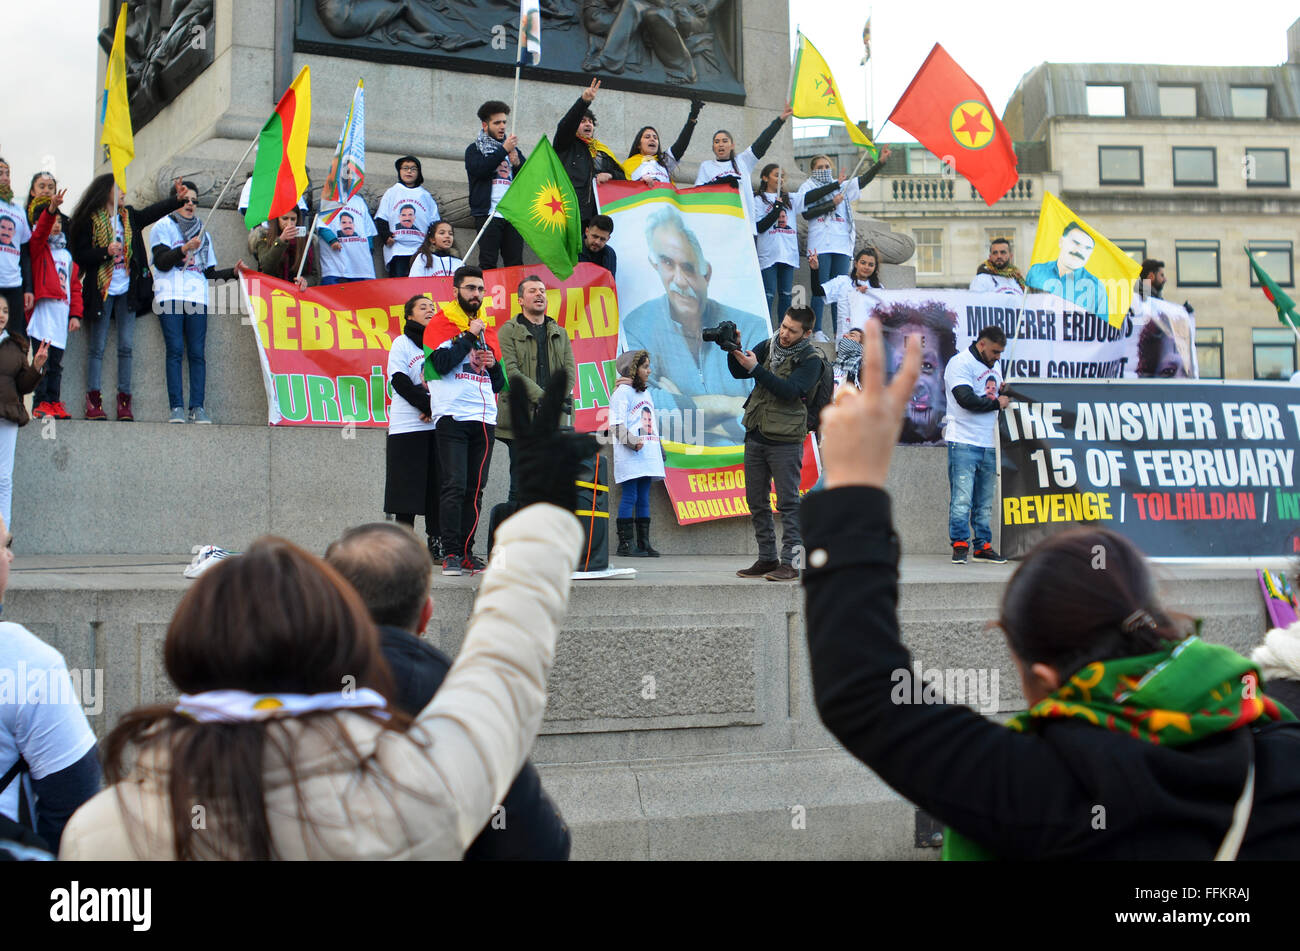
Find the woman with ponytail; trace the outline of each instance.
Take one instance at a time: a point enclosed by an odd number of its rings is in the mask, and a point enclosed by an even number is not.
[[[698,116],[704,104],[698,99],[692,99],[689,116],[677,139],[667,151],[661,151],[659,135],[653,126],[644,126],[636,133],[628,157],[621,165],[629,181],[640,181],[648,183],[669,183],[687,148],[694,131]]]

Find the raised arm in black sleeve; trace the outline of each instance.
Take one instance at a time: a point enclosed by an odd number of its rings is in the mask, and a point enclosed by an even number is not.
[[[992,722],[966,707],[942,703],[897,702],[898,672],[912,672],[912,656],[899,640],[897,551],[888,493],[872,487],[843,487],[810,494],[800,503],[803,541],[812,556],[804,575],[808,643],[815,701],[822,721],[844,747],[907,799],[1006,859],[1068,852],[1070,844],[1098,834],[1086,821],[1092,801],[1055,748],[1034,734],[1023,735]],[[1115,741],[1097,729],[1097,739]]]
[[[696,126],[698,111],[693,101],[690,115],[681,130],[676,140],[670,148],[670,152],[677,161],[681,161],[689,144]]]
[[[782,117],[778,116],[760,134],[749,147],[756,158],[762,158],[773,142],[775,135],[779,132],[785,121]]]

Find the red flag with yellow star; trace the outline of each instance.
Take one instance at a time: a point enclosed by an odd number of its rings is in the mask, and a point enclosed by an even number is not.
[[[1017,160],[1010,135],[996,116],[988,98],[982,89],[937,43],[887,119],[911,134],[930,151],[968,179],[988,205],[992,206],[1018,181]]]
[[[581,248],[581,228],[577,197],[570,179],[547,137],[543,137],[527,159],[498,203],[496,212],[512,224],[541,260],[560,279],[566,279],[573,273]]]

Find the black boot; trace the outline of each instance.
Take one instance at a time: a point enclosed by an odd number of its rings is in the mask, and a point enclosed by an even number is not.
[[[649,534],[650,518],[637,518],[635,521],[637,545],[637,549],[643,556],[656,557],[660,557],[660,552],[653,548],[650,543]]]
[[[432,562],[436,565],[440,565],[444,557],[442,547],[441,536],[431,535],[427,537],[427,546]]]
[[[634,523],[632,519],[618,518],[617,523],[617,531],[619,542],[615,555],[623,557],[646,557],[645,553],[641,551],[633,543]]]

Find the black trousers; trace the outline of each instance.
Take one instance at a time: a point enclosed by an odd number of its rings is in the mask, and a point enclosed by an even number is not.
[[[437,424],[438,467],[442,483],[439,516],[444,552],[448,556],[464,557],[472,552],[474,531],[481,514],[483,490],[487,483],[495,426],[478,421],[466,422],[443,416]]]
[[[512,503],[518,500],[518,462],[514,439],[497,439],[506,446],[508,453],[510,478],[507,501]]]
[[[480,239],[477,266],[481,269],[496,268],[499,255],[505,267],[521,265],[524,242],[522,237],[510,223],[502,218],[493,218]],[[482,229],[488,218],[479,217],[474,219],[476,227]]]
[[[34,405],[38,405],[43,402],[56,403],[60,401],[61,388],[63,349],[50,345],[48,349],[48,355],[44,373],[38,383],[33,395]],[[40,344],[36,342],[33,352],[38,349]]]
[[[396,278],[405,277],[409,275],[415,255],[394,255],[387,263],[385,267],[387,275],[391,278]]]

